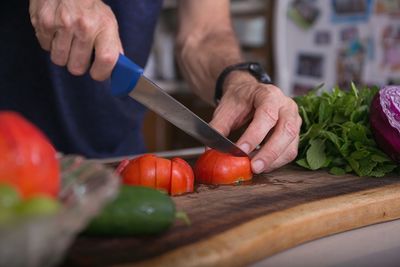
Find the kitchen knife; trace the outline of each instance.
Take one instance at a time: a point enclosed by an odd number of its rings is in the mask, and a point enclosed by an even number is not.
[[[112,72],[111,79],[111,93],[116,96],[128,95],[148,108],[161,116],[173,124],[205,145],[223,152],[229,153],[236,156],[247,156],[247,154],[240,149],[232,142],[210,126],[204,121],[179,102],[172,97],[143,75],[143,69],[123,55],[120,55],[115,67]]]

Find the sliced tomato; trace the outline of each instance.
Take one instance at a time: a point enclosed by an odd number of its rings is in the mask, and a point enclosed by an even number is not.
[[[171,161],[167,159],[161,158],[157,158],[156,165],[156,187],[154,188],[165,191],[170,194],[171,182]]]
[[[249,180],[252,178],[252,174],[250,160],[248,157],[236,157],[226,153],[223,153],[213,149],[208,150],[200,156],[195,165],[194,171],[196,179],[199,183],[210,184],[232,184],[240,182]]]
[[[136,185],[140,185],[140,166],[138,163],[138,159],[132,159],[134,160],[130,160],[129,162],[121,172],[121,175],[123,179],[123,183],[125,184]]]
[[[140,177],[140,183],[141,185],[153,188],[157,187],[156,186],[156,156],[149,154],[148,154],[136,159],[139,161]]]
[[[147,154],[132,160],[123,168],[123,164],[122,161],[118,169],[122,169],[121,174],[124,184],[137,185],[141,185],[165,191],[173,195],[178,195],[193,191],[194,177],[193,170],[187,162],[179,158],[175,158],[171,160],[157,157],[155,155]]]
[[[186,192],[191,192],[193,191],[194,179],[194,175],[192,169],[188,163],[182,159],[180,158],[173,158],[172,161],[171,184],[171,195],[178,195],[182,194]]]

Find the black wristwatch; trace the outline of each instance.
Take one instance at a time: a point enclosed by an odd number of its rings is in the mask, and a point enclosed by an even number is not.
[[[245,71],[249,72],[252,76],[253,76],[261,83],[268,84],[272,84],[271,78],[270,77],[258,62],[245,62],[244,63],[240,63],[228,66],[222,71],[217,80],[216,85],[214,97],[214,101],[217,103],[219,102],[222,96],[223,83],[229,73],[236,70]]]

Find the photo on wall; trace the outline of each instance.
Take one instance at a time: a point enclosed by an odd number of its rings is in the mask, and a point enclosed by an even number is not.
[[[353,82],[356,84],[362,84],[363,82],[362,77],[363,73],[363,69],[365,65],[367,53],[366,44],[362,40],[357,39],[350,42],[345,43],[338,49],[337,54],[336,66],[337,82],[340,87],[345,88],[349,88],[350,83]]]
[[[340,23],[341,22],[358,22],[360,21],[367,22],[369,18],[370,14],[372,10],[372,0],[331,0],[332,20],[334,22]]]
[[[359,39],[359,31],[357,27],[353,26],[349,26],[340,30],[339,34],[340,36],[340,40],[343,42],[351,42],[351,41]]]
[[[316,21],[319,16],[320,12],[320,11],[317,6],[315,0],[293,0],[289,6],[288,9],[287,14],[288,18],[292,20],[297,26],[305,30],[310,28]]]
[[[400,1],[398,0],[375,0],[376,4],[375,5],[375,12],[378,14],[384,14],[400,16]]]
[[[314,43],[317,45],[329,45],[331,42],[331,32],[327,30],[318,30],[320,31],[316,31],[314,37]]]
[[[382,57],[381,66],[390,70],[391,71],[400,71],[400,24],[391,24],[384,26],[381,35],[381,39],[379,40],[382,51]]]
[[[323,74],[324,55],[323,57],[323,55],[304,53],[300,53],[297,58],[297,64],[296,73],[298,76],[302,76],[314,78],[322,78]]]

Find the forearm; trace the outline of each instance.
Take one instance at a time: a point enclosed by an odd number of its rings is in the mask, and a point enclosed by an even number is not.
[[[214,23],[212,27],[202,21],[200,22],[194,20],[193,24],[198,24],[190,26],[182,23],[178,33],[177,40],[176,54],[179,65],[184,76],[193,90],[200,96],[209,103],[213,103],[214,92],[215,88],[215,83],[219,75],[225,67],[242,61],[242,57],[236,37],[232,29],[228,10],[227,13],[219,19],[218,24]],[[187,18],[188,14],[180,14],[179,17],[180,20]]]

